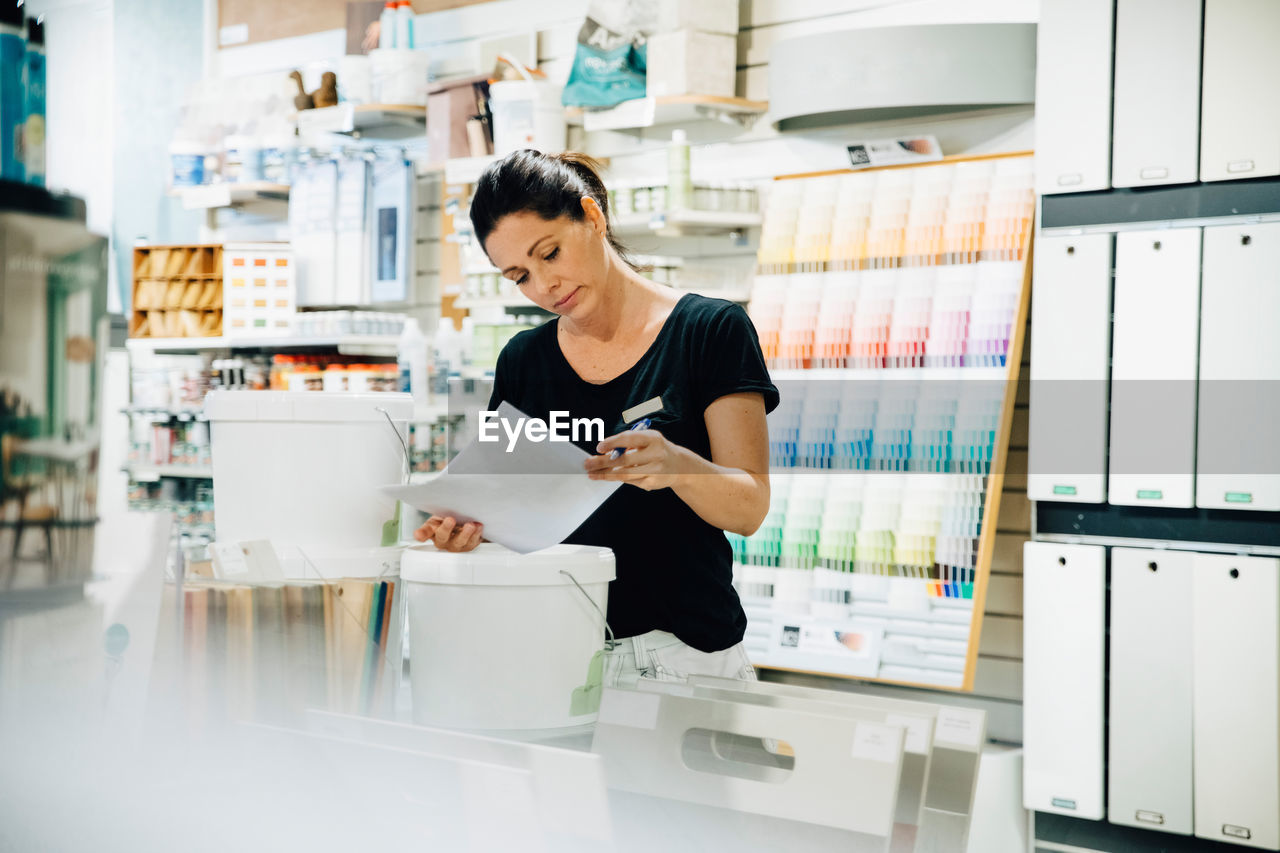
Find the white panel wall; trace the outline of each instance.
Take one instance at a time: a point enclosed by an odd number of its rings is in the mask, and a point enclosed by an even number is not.
[[[1107,189],[1111,184],[1112,55],[1115,0],[1042,0],[1037,42],[1036,133],[1037,190],[1042,194]]]
[[[1197,554],[1194,565],[1194,762],[1195,835],[1265,849],[1280,849],[1280,687],[1280,631],[1276,625],[1280,606],[1280,562],[1276,559]]]
[[[1200,179],[1204,181],[1228,180],[1280,174],[1280,100],[1276,96],[1275,84],[1280,75],[1280,4],[1271,0],[1205,0],[1203,90]]]
[[[1040,236],[1034,254],[1034,282],[1032,296],[1030,451],[1028,493],[1030,499],[1098,503],[1106,498],[1107,395],[1111,297],[1112,234],[1094,234],[1068,237]]]
[[[1096,820],[1104,816],[1104,726],[1106,575],[1105,548],[1098,546],[1029,542],[1024,545],[1024,807]]]
[[[1197,345],[1200,291],[1201,228],[1183,228],[1117,234],[1111,386],[1108,501],[1113,504],[1188,507],[1194,506]]]
[[[1203,0],[1116,0],[1112,184],[1117,187],[1194,182],[1198,176],[1201,33]]]
[[[1201,304],[1196,505],[1207,508],[1280,510],[1280,450],[1275,425],[1280,424],[1280,336],[1277,332],[1277,320],[1280,316],[1280,223],[1205,227],[1204,232],[1204,261]]]
[[[1131,548],[1111,549],[1111,579],[1108,735],[1108,820],[1113,823],[1188,835],[1192,833],[1192,672],[1188,664],[1192,656],[1192,565],[1196,555],[1186,552]]]

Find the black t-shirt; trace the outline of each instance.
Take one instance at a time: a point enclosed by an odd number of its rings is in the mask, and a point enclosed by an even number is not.
[[[721,300],[686,294],[679,300],[652,345],[635,365],[608,383],[592,384],[579,377],[564,357],[557,340],[555,320],[516,335],[499,354],[490,410],[504,400],[531,417],[549,419],[551,411],[567,411],[570,418],[601,418],[606,437],[627,429],[622,412],[660,396],[663,409],[648,416],[665,438],[710,460],[711,452],[704,412],[714,400],[738,392],[760,392],[770,412],[780,397],[769,377],[754,327],[741,306]],[[732,554],[723,531],[705,522],[670,489],[648,491],[624,483],[594,514],[566,539],[567,543],[610,547],[615,555],[617,575],[608,597],[608,622],[619,639],[662,629],[703,652],[723,651],[742,640],[747,619],[732,584]],[[587,453],[595,454],[595,440],[578,442]]]

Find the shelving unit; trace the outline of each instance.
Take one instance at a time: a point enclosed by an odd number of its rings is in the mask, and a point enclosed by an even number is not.
[[[735,212],[686,209],[627,214],[617,217],[614,226],[615,232],[621,236],[655,233],[666,236],[709,236],[743,231],[761,226],[763,216],[757,212]]]
[[[445,162],[444,172],[446,184],[459,185],[474,184],[486,168],[499,158],[495,155],[450,159]]]
[[[142,465],[133,465],[124,469],[134,481],[141,482],[155,481],[164,477],[195,479],[212,479],[212,468],[171,465],[150,466]]]
[[[629,100],[611,108],[599,110],[566,109],[566,119],[570,124],[581,125],[586,132],[606,130],[624,131],[671,125],[684,125],[699,121],[723,121],[746,127],[752,124],[768,110],[768,102],[748,100],[744,98],[702,95],[682,95]]]
[[[327,133],[339,133],[390,139],[407,137],[422,134],[426,119],[426,106],[395,104],[361,104],[344,103],[331,107],[306,110],[295,114],[299,135],[304,137]]]
[[[399,336],[387,335],[343,335],[319,337],[279,337],[255,336],[196,338],[145,338],[129,339],[126,344],[129,349],[162,353],[191,353],[214,350],[271,350],[280,351],[300,349],[335,349],[339,354],[381,357],[395,357]]]
[[[169,193],[182,199],[184,210],[203,210],[243,205],[255,202],[288,203],[290,185],[268,182],[241,182],[213,184],[195,187],[184,187],[172,189]]]

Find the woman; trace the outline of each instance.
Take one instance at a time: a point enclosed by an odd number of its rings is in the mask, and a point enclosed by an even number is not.
[[[731,550],[723,531],[749,535],[759,527],[769,507],[767,412],[777,405],[779,394],[769,378],[754,329],[742,308],[730,302],[679,293],[643,278],[630,264],[609,226],[606,190],[591,158],[576,154],[548,155],[524,149],[490,166],[478,182],[470,213],[476,236],[494,265],[534,303],[559,317],[513,338],[499,355],[490,410],[505,400],[529,416],[547,419],[551,411],[568,411],[569,417],[601,418],[612,436],[587,449],[587,476],[624,483],[566,542],[612,548],[618,573],[608,596],[608,621],[620,642],[608,655],[605,684],[633,684],[638,678],[681,679],[694,674],[750,679],[755,676],[741,643],[747,619],[732,584]],[[469,551],[481,541],[483,525],[432,516],[415,535],[448,551]],[[622,413],[637,409],[650,411],[651,428],[631,430]]]

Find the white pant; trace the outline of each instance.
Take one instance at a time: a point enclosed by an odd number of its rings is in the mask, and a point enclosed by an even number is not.
[[[684,681],[691,675],[713,676],[748,681],[756,681],[756,674],[741,643],[722,651],[711,653],[702,652],[686,644],[669,632],[655,631],[620,640],[615,648],[607,652],[602,683],[609,687],[634,687],[642,677],[663,681]]]

